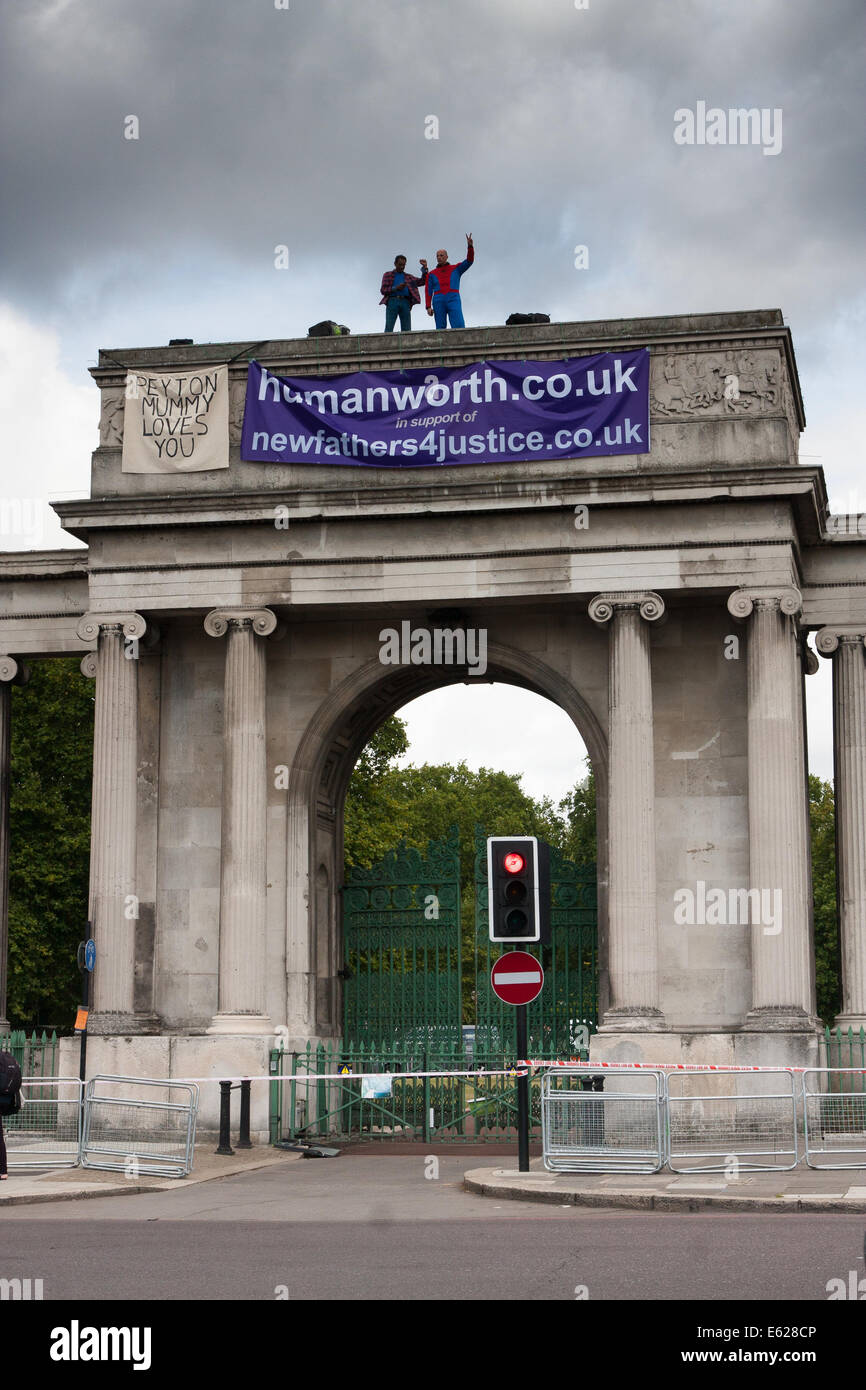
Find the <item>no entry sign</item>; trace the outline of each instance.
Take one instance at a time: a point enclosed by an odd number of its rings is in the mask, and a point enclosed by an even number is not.
[[[533,1001],[542,991],[544,980],[544,973],[540,962],[527,952],[513,951],[502,956],[494,965],[491,972],[491,983],[494,992],[500,1000],[511,1005],[524,1005]]]

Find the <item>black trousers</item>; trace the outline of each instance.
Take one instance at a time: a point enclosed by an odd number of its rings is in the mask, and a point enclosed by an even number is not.
[[[7,1172],[7,1158],[5,1140],[3,1135],[2,1118],[0,1118],[0,1175],[5,1175]]]

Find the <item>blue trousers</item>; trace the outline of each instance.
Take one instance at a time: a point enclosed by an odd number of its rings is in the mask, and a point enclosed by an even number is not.
[[[402,332],[411,331],[411,302],[408,295],[395,296],[391,295],[386,304],[385,332],[390,333],[394,331],[395,321],[399,317]]]
[[[432,306],[437,329],[445,329],[447,316],[452,328],[465,328],[460,295],[458,292],[436,293],[432,298]]]

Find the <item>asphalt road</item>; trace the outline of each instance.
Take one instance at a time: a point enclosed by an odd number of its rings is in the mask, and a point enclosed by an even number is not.
[[[426,1159],[374,1153],[369,1156],[303,1161],[167,1192],[7,1208],[0,1223],[0,1278],[42,1278],[44,1300],[451,1300],[734,1300],[827,1302],[829,1279],[864,1279],[864,1216],[641,1213],[494,1201],[462,1192],[460,1182],[467,1157],[439,1157],[439,1177],[425,1177]]]

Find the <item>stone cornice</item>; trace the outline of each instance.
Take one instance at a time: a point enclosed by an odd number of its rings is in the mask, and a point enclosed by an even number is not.
[[[289,508],[289,530],[293,520],[370,518],[382,514],[452,514],[473,507],[486,513],[532,508],[572,508],[576,505],[611,507],[645,504],[716,504],[723,501],[789,497],[800,512],[808,543],[821,538],[820,517],[826,513],[827,502],[821,469],[802,466],[774,466],[758,468],[695,469],[666,472],[567,474],[548,477],[449,480],[447,492],[434,480],[410,484],[395,477],[390,483],[316,489],[300,485],[245,492],[114,495],[109,497],[58,502],[52,505],[66,529],[75,534],[93,529],[246,525],[273,521],[277,504]]]
[[[86,579],[90,551],[86,546],[65,549],[42,551],[3,552],[0,556],[0,582],[14,580],[18,583],[29,580],[60,579]]]
[[[759,586],[737,589],[728,597],[727,606],[729,613],[736,619],[744,620],[750,617],[756,603],[766,602],[778,604],[782,613],[793,617],[802,610],[802,594],[798,588],[792,586]]]
[[[623,591],[621,592],[607,592],[596,595],[590,602],[588,608],[588,615],[592,621],[600,625],[607,623],[618,609],[638,609],[642,618],[649,622],[657,621],[663,617],[665,612],[664,600],[654,591]]]

